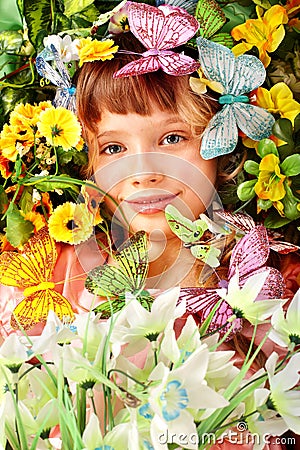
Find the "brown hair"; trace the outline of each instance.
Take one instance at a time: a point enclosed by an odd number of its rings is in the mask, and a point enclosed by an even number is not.
[[[105,110],[117,114],[136,113],[142,115],[151,114],[153,105],[157,106],[162,110],[169,110],[179,115],[191,125],[193,131],[197,136],[201,135],[208,122],[218,107],[218,102],[207,96],[200,96],[192,91],[189,85],[189,75],[181,76],[172,76],[165,73],[161,70],[137,76],[114,79],[112,74],[132,60],[138,59],[145,49],[139,41],[130,33],[124,33],[116,38],[115,43],[119,45],[119,49],[133,53],[117,53],[113,59],[108,61],[97,61],[83,64],[78,75],[76,91],[77,99],[77,110],[79,118],[86,130],[94,133],[97,122],[101,120],[101,113]]]

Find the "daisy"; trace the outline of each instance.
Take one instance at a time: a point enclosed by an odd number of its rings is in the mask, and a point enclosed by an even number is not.
[[[71,244],[77,244],[86,240],[90,237],[93,231],[93,217],[87,210],[85,204],[77,204],[69,202],[66,202],[55,209],[49,219],[49,232],[51,237],[57,241],[65,242]]]
[[[87,62],[91,62],[97,60],[105,61],[113,58],[114,56],[113,54],[118,51],[118,46],[114,45],[114,41],[111,39],[107,39],[103,41],[94,40],[90,37],[84,38],[80,40],[78,48],[79,48],[79,59],[80,57],[79,67],[81,67],[83,63]]]
[[[46,139],[49,144],[56,146],[61,146],[64,150],[68,150],[73,147],[76,147],[81,137],[81,127],[77,118],[71,111],[61,107],[49,108],[41,112],[40,116],[40,120],[37,125],[39,131]]]

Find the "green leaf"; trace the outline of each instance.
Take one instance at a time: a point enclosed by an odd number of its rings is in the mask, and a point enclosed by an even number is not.
[[[284,183],[285,186],[286,194],[284,198],[283,197],[282,202],[284,206],[284,211],[285,217],[291,221],[291,220],[295,220],[299,218],[300,216],[300,212],[297,208],[297,207],[300,203],[300,199],[299,199],[294,196],[292,191],[287,182]]]
[[[257,176],[259,175],[259,164],[256,162],[251,160],[247,160],[244,165],[244,170],[248,173]]]
[[[257,206],[261,209],[263,210],[267,210],[273,206],[273,202],[271,200],[267,200],[261,199],[259,198],[257,202]]]
[[[3,214],[7,209],[9,203],[7,195],[5,192],[4,187],[0,185],[0,214]]]
[[[41,29],[44,36],[46,32],[46,34],[51,34],[52,30],[53,13],[51,9],[51,2],[48,0],[23,0],[23,13],[28,27],[29,33],[29,38],[36,49],[42,40],[41,35]]]
[[[87,8],[94,3],[94,0],[65,0],[64,5],[64,14],[68,17],[80,12]]]
[[[88,161],[88,157],[86,152],[84,151],[80,151],[79,153],[77,150],[73,157],[74,164],[79,165],[77,166],[82,166],[86,165]]]
[[[255,197],[256,195],[255,190],[254,192],[254,187],[257,182],[256,178],[255,180],[246,181],[238,186],[237,193],[238,196],[241,201],[247,201]]]
[[[262,158],[267,155],[270,154],[274,154],[279,157],[278,151],[276,146],[274,142],[272,140],[268,139],[262,139],[258,144],[257,151],[260,157]]]
[[[275,136],[280,139],[287,143],[292,144],[293,144],[293,129],[292,124],[290,120],[285,118],[282,118],[277,120],[273,126],[272,131]]]
[[[285,144],[278,147],[278,151],[280,156],[280,158],[282,161],[289,156],[295,153],[296,148],[294,145],[294,143],[288,143],[290,144]]]
[[[56,181],[50,182],[52,181],[43,181],[41,182],[37,182],[35,186],[39,190],[43,192],[52,192],[58,189],[63,189],[61,190],[67,189],[71,189],[75,191],[75,192],[79,192],[78,188],[74,185],[68,184],[70,183]]]
[[[279,228],[291,222],[291,220],[285,217],[281,217],[278,213],[278,212],[274,210],[275,211],[270,212],[270,213],[264,222],[264,226],[267,228]]]
[[[294,120],[294,132],[297,133],[300,131],[300,113],[299,113]]]
[[[288,156],[283,162],[280,166],[281,168],[283,173],[287,176],[295,176],[299,174],[300,174],[300,155],[298,154],[293,154],[295,155]]]
[[[34,203],[32,200],[32,187],[24,187],[19,203],[19,206],[21,209],[25,214],[28,212],[32,211],[34,204]]]
[[[21,246],[26,243],[33,233],[34,229],[34,225],[29,221],[24,219],[20,211],[12,207],[7,214],[7,222],[6,235],[8,240],[13,247],[17,247]]]

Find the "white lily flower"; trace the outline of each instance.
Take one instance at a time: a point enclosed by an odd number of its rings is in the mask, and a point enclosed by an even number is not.
[[[42,354],[46,352],[53,352],[57,345],[58,344],[68,343],[77,338],[76,333],[76,327],[74,324],[67,322],[66,323],[60,320],[54,312],[55,311],[50,310],[48,315],[46,324],[40,336],[34,336],[30,339],[33,341],[32,349],[33,353],[38,354]]]
[[[80,386],[86,389],[92,388],[98,380],[94,373],[94,367],[87,358],[83,357],[76,349],[68,345],[62,348],[61,356],[63,364],[63,369],[64,375],[71,380],[78,382]]]
[[[73,326],[76,327],[78,337],[82,340],[86,348],[86,352],[85,356],[91,361],[100,359],[105,345],[108,331],[109,330],[107,321],[99,321],[99,317],[90,311],[89,313],[77,315],[75,321],[73,322]]]
[[[146,310],[137,300],[133,299],[128,302],[117,318],[115,322],[111,337],[111,342],[121,344],[129,344],[126,350],[128,355],[131,348],[135,354],[140,351],[151,341],[155,341],[160,333],[164,331],[170,321],[174,323],[176,318],[181,317],[185,312],[186,309],[184,301],[177,306],[179,292],[179,288],[173,288],[159,295],[154,301],[150,311]]]
[[[151,420],[151,435],[155,450],[167,448],[159,441],[157,436],[164,430],[168,429],[168,434],[172,436],[173,442],[181,446],[180,437],[182,433],[188,435],[196,435],[197,431],[193,416],[191,410],[205,408],[216,408],[223,407],[228,405],[228,401],[208,386],[207,385],[204,378],[207,370],[209,358],[209,352],[206,346],[203,345],[192,353],[180,367],[172,371],[162,363],[158,364],[150,375],[148,380],[159,381],[159,384],[149,389],[149,403],[144,404],[139,408],[139,412],[142,416]],[[190,442],[183,448],[197,449],[197,443]]]
[[[276,367],[278,360],[278,354],[274,351],[266,362],[266,367],[268,374],[270,389],[269,401],[276,412],[281,416],[283,423],[281,423],[281,434],[289,429],[298,434],[300,434],[300,400],[299,389],[292,390],[292,388],[297,386],[300,380],[300,374],[299,370],[300,366],[300,354],[298,353],[293,355],[283,369],[275,373]]]
[[[174,328],[172,322],[169,323],[165,330],[164,336],[161,343],[161,350],[165,356],[167,356],[172,363],[184,362],[189,355],[193,353],[196,349],[202,345],[200,340],[200,336],[199,329],[193,317],[189,315],[182,329],[180,334],[176,340]]]
[[[15,333],[13,333],[7,337],[3,343],[0,348],[0,364],[4,365],[9,368],[12,372],[17,373],[22,364],[29,359],[29,354],[28,349],[24,343],[22,343],[20,337]]]
[[[218,294],[230,305],[236,317],[246,319],[252,324],[261,323],[272,315],[285,301],[277,299],[260,300],[256,300],[268,276],[268,271],[266,270],[249,277],[242,288],[239,284],[239,277],[238,270],[230,280],[227,289],[221,289],[217,290]]]
[[[272,314],[271,323],[273,327],[269,335],[269,338],[276,343],[281,346],[294,348],[294,346],[300,344],[300,288],[296,293],[290,304],[287,309],[285,314],[282,308],[280,308]]]
[[[54,45],[59,54],[62,61],[67,63],[74,60],[79,60],[78,49],[77,45],[79,41],[77,39],[73,41],[69,35],[62,37],[58,35],[50,35],[45,37],[43,41],[44,46],[50,49],[51,44]]]
[[[104,437],[102,435],[98,418],[94,413],[91,413],[88,423],[83,433],[82,439],[85,446],[83,450],[94,450],[98,448],[105,450],[123,450],[130,447],[128,445],[129,441],[128,437],[130,428],[130,424],[126,423],[122,423],[114,427],[112,431],[106,433]]]

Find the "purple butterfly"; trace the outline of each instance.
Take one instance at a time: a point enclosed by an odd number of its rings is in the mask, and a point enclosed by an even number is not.
[[[241,232],[245,234],[250,231],[256,226],[257,226],[253,218],[247,214],[243,213],[233,213],[229,211],[219,210],[214,212],[227,223],[230,227]],[[277,240],[282,237],[282,235],[274,231],[268,229],[267,232],[270,248],[275,251],[281,254],[286,254],[300,250],[300,247],[288,242]]]
[[[284,281],[280,272],[276,269],[265,265],[269,256],[270,250],[266,228],[260,225],[253,228],[237,243],[232,252],[229,265],[227,280],[220,280],[218,288],[182,288],[180,292],[179,301],[185,299],[187,304],[187,311],[195,315],[201,323],[206,319],[209,314],[221,297],[218,295],[217,290],[226,286],[238,269],[240,285],[243,286],[249,277],[260,272],[268,271],[268,276],[257,300],[282,298],[284,288]],[[208,331],[214,331],[220,328],[219,332],[222,336],[228,331],[231,326],[227,321],[233,314],[232,308],[223,299],[209,326]],[[233,332],[238,331],[242,326],[242,319],[237,318],[234,322],[234,327]]]
[[[197,31],[199,27],[198,21],[181,8],[168,5],[163,5],[156,7],[142,3],[128,2],[127,7],[128,18],[130,30],[141,43],[146,47],[147,51],[142,54],[140,59],[130,62],[119,70],[114,73],[114,78],[133,76],[155,71],[161,69],[168,74],[177,76],[191,73],[199,68],[199,63],[190,57],[170,50],[187,42]]]

